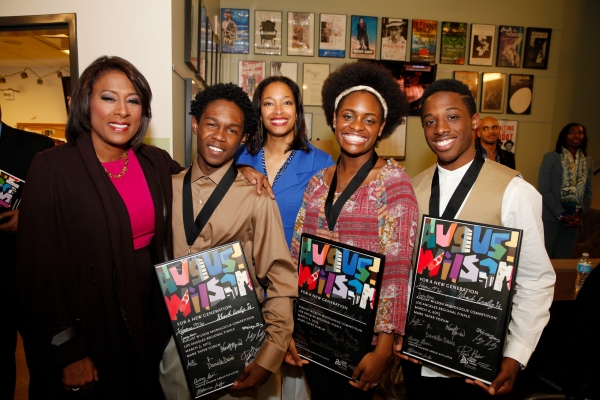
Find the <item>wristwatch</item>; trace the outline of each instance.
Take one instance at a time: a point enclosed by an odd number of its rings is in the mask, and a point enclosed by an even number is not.
[[[559,220],[562,220],[564,216],[563,214],[565,213],[561,213],[558,217]]]

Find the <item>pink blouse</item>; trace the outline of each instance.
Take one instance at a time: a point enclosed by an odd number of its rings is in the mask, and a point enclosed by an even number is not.
[[[127,208],[129,214],[133,237],[134,249],[139,249],[149,245],[155,233],[155,214],[153,200],[143,171],[133,150],[129,149],[127,154],[129,159],[128,168],[125,174],[120,179],[110,178],[123,200]],[[101,163],[112,175],[117,175],[121,173],[125,161],[122,159],[116,161]]]

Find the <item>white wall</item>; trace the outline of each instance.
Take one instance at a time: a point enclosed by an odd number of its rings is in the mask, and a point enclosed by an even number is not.
[[[2,121],[11,126],[16,127],[18,123],[35,123],[66,124],[67,115],[61,79],[55,75],[56,68],[33,68],[39,76],[49,75],[43,78],[43,85],[38,85],[36,76],[28,70],[28,78],[23,80],[19,74],[6,77],[6,83],[2,85],[2,89],[12,88],[20,91],[14,93],[14,100],[5,100],[4,92],[0,92],[0,104],[2,108]],[[5,76],[23,70],[12,68],[0,68],[0,75]]]
[[[172,72],[171,51],[171,0],[154,0],[150,2],[142,0],[110,0],[92,1],[70,0],[21,0],[19,1],[2,1],[0,16],[14,16],[71,13],[77,13],[77,25],[79,64],[79,70],[83,71],[93,60],[102,55],[115,55],[123,57],[134,64],[142,73],[150,83],[153,93],[152,110],[154,115],[148,134],[151,139],[158,139],[154,142],[168,151],[172,151],[172,85],[171,76]]]

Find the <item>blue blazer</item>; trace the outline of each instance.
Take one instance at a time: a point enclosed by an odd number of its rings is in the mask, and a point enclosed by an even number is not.
[[[281,216],[288,246],[290,246],[295,224],[296,218],[301,205],[305,189],[311,178],[319,171],[334,164],[332,157],[325,152],[309,144],[311,150],[308,154],[302,151],[297,151],[294,157],[273,188],[277,203]],[[260,153],[254,156],[249,153],[244,145],[241,145],[236,152],[235,160],[237,164],[249,165],[259,172],[264,174],[264,170]]]
[[[538,190],[543,198],[543,203],[542,220],[550,222],[558,222],[558,217],[564,210],[561,201],[560,190],[562,182],[562,172],[561,155],[554,151],[545,154],[539,170],[538,179]],[[593,157],[587,156],[586,159],[588,170],[583,202],[583,214],[587,213],[592,201]]]

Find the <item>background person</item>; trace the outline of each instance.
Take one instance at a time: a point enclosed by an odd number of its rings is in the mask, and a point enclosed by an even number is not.
[[[409,269],[415,239],[417,210],[414,193],[407,175],[394,160],[384,160],[375,153],[377,143],[391,135],[409,110],[406,98],[391,73],[382,66],[359,62],[342,65],[326,79],[322,91],[323,107],[327,123],[332,129],[342,152],[337,164],[318,172],[308,184],[297,220],[292,242],[292,254],[294,261],[298,261],[301,233],[308,233],[385,255],[385,267],[377,310],[372,351],[365,355],[353,372],[354,382],[312,362],[303,366],[313,399],[371,399],[392,350],[394,335],[403,335],[406,317]],[[336,222],[325,210],[328,196],[333,195],[336,203],[342,193],[351,195],[343,205]],[[352,185],[359,186],[352,194]]]
[[[475,148],[484,158],[493,160],[512,169],[516,169],[514,153],[501,149],[500,132],[500,127],[498,122],[495,118],[487,116],[481,119],[481,123],[477,131],[477,137],[475,140]]]
[[[577,123],[569,123],[562,129],[557,140],[555,151],[544,155],[539,171],[538,180],[538,189],[543,197],[543,213],[545,245],[549,257],[553,259],[565,259],[572,258],[579,226],[584,215],[589,209],[592,199],[593,159],[587,153],[587,145],[588,139],[585,126]]]
[[[66,129],[67,144],[55,147],[36,156],[29,171],[20,210],[17,280],[19,295],[20,328],[30,374],[29,399],[71,398],[73,391],[86,394],[91,398],[115,399],[130,398],[162,399],[163,395],[158,380],[158,369],[162,350],[170,337],[171,329],[153,265],[169,259],[167,229],[170,223],[171,175],[182,169],[165,151],[142,143],[151,117],[151,90],[144,76],[130,63],[122,58],[102,56],[87,67],[74,89]]]
[[[0,106],[0,170],[27,181],[26,177],[31,163],[36,154],[47,149],[54,147],[54,141],[46,136],[13,128],[2,122],[2,110]],[[0,386],[0,398],[13,399],[16,377],[15,353],[17,345],[17,308],[9,307],[4,318],[4,326],[1,330],[0,363],[6,382]],[[15,266],[19,209],[5,211],[0,204],[0,242],[3,246],[2,259],[2,268],[6,282],[14,282],[16,278]],[[11,284],[5,288],[7,298],[14,299],[17,295],[15,285]],[[4,192],[0,188],[0,194]]]

